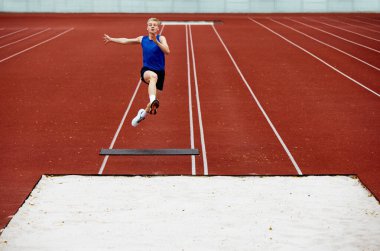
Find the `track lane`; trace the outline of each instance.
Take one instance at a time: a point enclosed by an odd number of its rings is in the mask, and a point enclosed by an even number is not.
[[[342,36],[339,32],[335,31],[328,31],[325,29],[310,22],[304,21],[297,19],[290,19],[279,19],[277,20],[312,36],[316,38],[324,41],[332,45],[340,48],[346,51],[359,56],[366,56],[369,60],[371,57],[371,55],[378,56],[380,52],[380,40],[374,40],[365,37],[361,37],[361,39],[358,39],[356,34],[347,33]]]
[[[262,27],[258,25],[247,24],[243,25],[241,20],[239,31],[235,28],[240,22],[236,21],[220,26],[220,32],[236,58],[238,64],[242,65],[242,71],[248,78],[252,79],[252,86],[261,100],[265,100],[264,106],[293,153],[301,168],[305,174],[340,173],[358,173],[375,194],[379,195],[379,191],[374,178],[367,176],[368,172],[374,172],[375,176],[379,178],[379,169],[376,163],[380,163],[380,160],[374,149],[379,149],[377,130],[380,124],[378,113],[379,99],[370,93],[354,86],[348,79],[344,78],[305,53]],[[240,48],[250,48],[244,51]]]
[[[224,174],[236,175],[247,174],[296,174],[297,172],[266,121],[243,82],[224,49],[211,27],[197,27],[193,26],[193,34],[195,55],[197,59],[197,71],[201,77],[199,79],[199,89],[204,119],[205,140],[207,145],[207,154],[209,166],[209,174],[219,175]]]
[[[268,18],[272,21],[283,26],[300,34],[324,46],[326,46],[345,55],[362,63],[368,66],[377,71],[380,71],[380,68],[376,66],[378,63],[376,60],[374,63],[370,63],[368,59],[368,57],[360,56],[355,56],[356,52],[356,51],[351,49],[352,46],[347,49],[345,48],[342,49],[342,46],[339,44],[335,46],[330,42],[324,42],[327,40],[322,40],[315,35],[309,34],[305,31],[302,31],[301,29],[294,27],[290,24],[286,24],[286,22],[281,22],[281,21],[277,19],[277,20],[270,18]],[[366,51],[366,56],[368,53],[368,51]]]
[[[380,79],[380,72],[359,61],[331,48],[321,44],[299,33],[269,19],[257,19],[257,21],[283,36],[287,39],[315,55],[324,61],[349,77],[359,82],[359,84],[354,82],[351,83],[366,92],[370,91],[359,85],[362,85],[377,93],[378,96],[380,93],[380,87],[377,80]],[[375,53],[367,52],[368,58],[375,58]]]
[[[364,24],[369,27],[380,28],[380,24],[376,24],[372,22],[367,21],[369,20],[364,20],[360,18],[350,16],[346,16],[343,18],[348,19],[354,21],[358,23]]]
[[[149,115],[139,126],[135,128],[131,126],[131,120],[136,116],[137,112],[140,108],[145,108],[148,101],[147,86],[144,82],[141,84],[125,123],[117,140],[114,148],[141,148],[145,149],[150,148],[191,148],[190,139],[187,76],[186,33],[185,26],[165,26],[163,34],[167,37],[171,52],[166,58],[166,71],[164,91],[159,94],[160,104],[157,115]],[[191,156],[135,156],[131,157],[121,156],[110,157],[103,174],[192,174],[191,161]],[[134,59],[140,70],[140,61],[141,56]],[[136,75],[135,83],[139,76],[139,70],[131,74]],[[141,48],[134,48],[137,50],[141,53]],[[196,148],[200,148],[198,144]]]
[[[298,21],[322,30],[326,32],[332,33],[338,36],[367,46],[379,50],[380,48],[378,43],[377,43],[380,39],[375,36],[373,36],[363,33],[363,32],[350,29],[350,27],[345,27],[339,26],[331,21],[322,19],[317,17],[304,17],[302,18],[290,18],[293,20]]]
[[[324,19],[332,22],[341,27],[346,27],[355,31],[366,34],[373,37],[380,39],[380,32],[378,29],[371,27],[370,29],[368,26],[361,24],[356,24],[351,21],[342,19],[341,17],[325,17]]]

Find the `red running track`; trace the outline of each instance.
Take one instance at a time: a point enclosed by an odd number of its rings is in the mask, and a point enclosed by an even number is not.
[[[42,174],[85,174],[192,175],[269,175],[356,174],[376,197],[380,199],[379,115],[380,69],[380,31],[377,14],[305,15],[156,15],[163,20],[221,20],[214,26],[163,26],[163,32],[169,42],[171,53],[167,58],[167,75],[158,115],[149,117],[137,128],[130,127],[130,121],[147,101],[146,85],[139,84],[139,71],[141,64],[140,46],[104,45],[102,38],[104,33],[121,37],[132,37],[144,34],[147,15],[42,15],[0,14],[1,129],[2,139],[0,158],[0,228],[4,227],[26,198]],[[201,156],[156,157],[104,157],[98,155],[100,148],[109,148],[114,139],[114,148],[190,148],[192,143],[201,151]]]

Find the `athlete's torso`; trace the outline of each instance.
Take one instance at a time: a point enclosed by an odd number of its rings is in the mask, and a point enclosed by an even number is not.
[[[164,54],[160,48],[155,44],[153,40],[150,40],[148,36],[144,36],[142,39],[141,44],[143,51],[143,66],[147,67],[154,70],[160,71],[165,69],[165,58]],[[157,39],[159,42],[160,35],[157,35]]]

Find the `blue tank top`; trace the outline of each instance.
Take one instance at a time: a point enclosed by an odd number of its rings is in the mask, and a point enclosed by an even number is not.
[[[142,39],[141,44],[143,51],[143,66],[146,67],[151,68],[149,69],[160,71],[165,69],[165,58],[164,54],[160,48],[152,41],[154,40],[150,40],[148,36],[144,36]],[[157,39],[159,42],[160,35],[157,35]]]

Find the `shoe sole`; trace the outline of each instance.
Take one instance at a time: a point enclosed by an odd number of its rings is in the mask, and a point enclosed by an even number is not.
[[[154,100],[151,105],[150,110],[150,114],[156,115],[158,107],[159,107],[159,102],[158,100]]]

